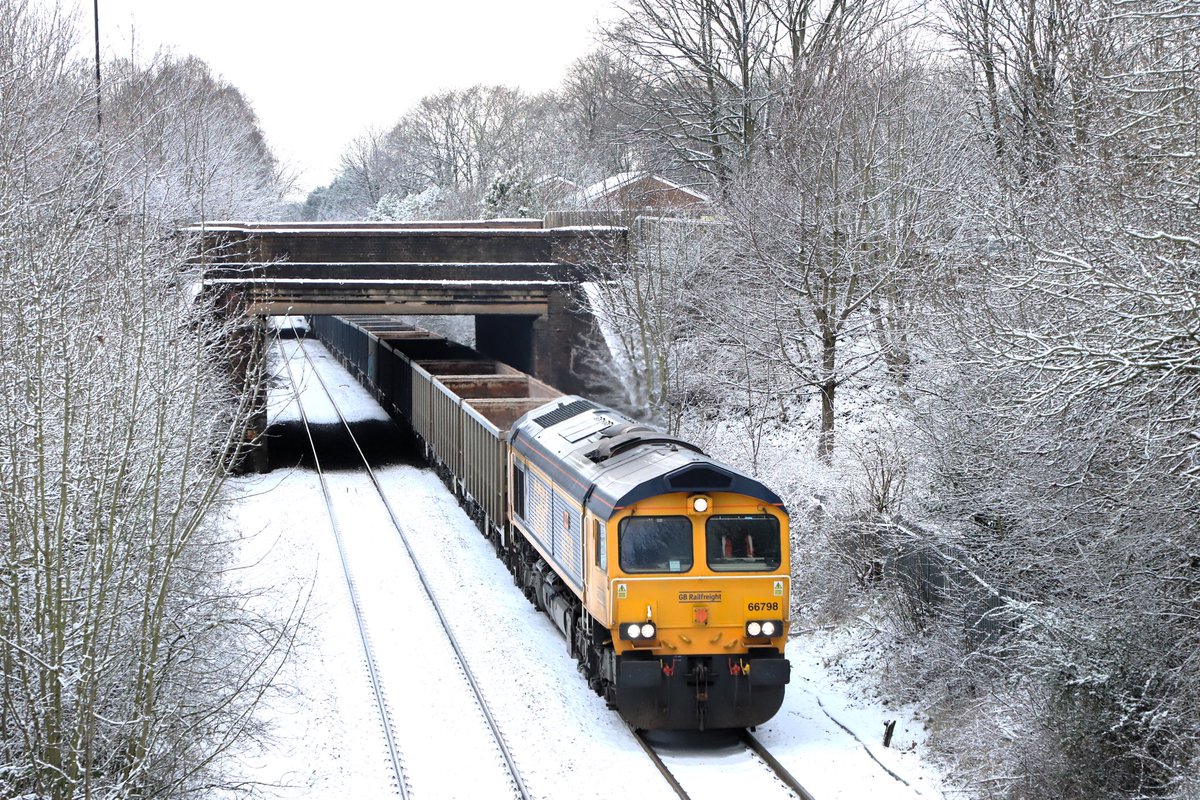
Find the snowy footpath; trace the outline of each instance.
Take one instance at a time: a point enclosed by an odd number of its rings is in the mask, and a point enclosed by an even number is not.
[[[265,698],[258,712],[268,734],[260,741],[243,745],[228,761],[229,777],[263,798],[398,797],[379,710],[373,695],[347,589],[315,471],[278,469],[267,475],[238,478],[225,525],[242,539],[242,582],[254,591],[260,608],[283,618],[302,612],[298,636],[275,691]],[[379,477],[394,507],[402,512],[416,551],[532,796],[543,798],[675,797],[617,716],[583,683],[559,633],[519,592],[485,540],[430,471],[402,465],[385,468]],[[368,634],[384,681],[387,712],[400,753],[410,798],[512,797],[512,789],[493,780],[495,755],[477,741],[477,710],[455,690],[455,668],[444,652],[402,547],[380,517],[362,477],[345,471],[334,476],[334,495]],[[850,638],[835,631],[794,637],[787,649],[793,671],[782,710],[756,734],[818,800],[870,798],[943,798],[937,771],[924,761],[924,725],[907,709],[885,708],[867,690],[838,679],[855,650]],[[726,736],[666,738],[671,755],[705,771],[703,787],[688,786],[694,797],[729,798],[740,791],[739,771],[750,768]],[[383,419],[383,412],[316,342],[306,345],[341,406],[357,419]],[[324,423],[334,421],[315,381],[302,378],[306,412]],[[272,397],[273,421],[297,419],[297,407],[283,394]],[[891,748],[881,746],[887,720],[897,720]],[[291,367],[301,375],[307,367],[288,342]]]

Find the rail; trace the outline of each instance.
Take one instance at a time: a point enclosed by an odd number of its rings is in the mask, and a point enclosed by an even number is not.
[[[404,777],[403,766],[395,739],[374,653],[366,629],[358,593],[351,573],[326,476],[321,464],[315,441],[301,397],[300,386],[292,370],[291,364],[280,341],[279,345],[283,362],[294,390],[297,405],[313,457],[321,488],[324,502],[334,536],[344,579],[347,586],[355,619],[356,627],[363,650],[372,689],[385,737],[390,761],[400,796],[407,800],[408,793]],[[303,343],[298,341],[298,346],[304,352]]]
[[[338,405],[333,394],[316,368],[302,341],[298,341],[298,346],[309,363],[311,370],[330,402],[364,466],[365,471],[381,501],[396,532],[412,564],[423,592],[428,600],[459,663],[462,673],[470,687],[492,734],[513,781],[514,787],[522,800],[529,800],[530,796],[497,722],[471,669],[460,645],[417,557],[410,543],[406,529],[384,491],[369,460],[363,451],[348,421]]]
[[[747,754],[753,754],[767,769],[776,780],[787,790],[789,794],[802,800],[816,800],[767,748],[747,730],[741,730],[739,734],[739,740],[747,749]],[[677,776],[646,737],[642,731],[631,729],[636,741],[681,800],[690,800],[690,796]]]
[[[768,766],[778,779],[802,800],[816,800],[760,741],[748,731],[744,730],[741,733],[741,741]]]
[[[642,731],[631,729],[635,739],[652,762],[681,800],[690,800],[690,796],[685,790],[654,748],[647,740]]]

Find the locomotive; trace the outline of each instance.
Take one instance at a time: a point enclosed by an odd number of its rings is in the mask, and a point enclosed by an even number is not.
[[[783,653],[789,626],[790,569],[788,513],[779,497],[759,481],[708,457],[697,447],[578,395],[565,395],[526,374],[437,335],[378,316],[314,317],[312,329],[388,410],[409,424],[425,455],[489,539],[525,594],[561,630],[589,685],[633,727],[641,729],[701,729],[753,727],[771,718],[781,706],[791,667]]]

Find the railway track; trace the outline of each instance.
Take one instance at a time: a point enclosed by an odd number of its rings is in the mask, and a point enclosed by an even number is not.
[[[635,739],[678,797],[699,800],[708,797],[727,797],[734,792],[757,797],[790,797],[812,800],[812,795],[746,730],[725,741],[729,745],[722,751],[713,751],[710,746],[676,748],[664,747],[638,732],[634,733]],[[387,521],[381,521],[377,527],[391,526],[402,545],[430,608],[436,616],[440,631],[432,632],[429,626],[422,626],[421,641],[442,636],[452,648],[463,676],[471,688],[477,706],[486,719],[497,748],[502,754],[515,794],[525,799],[530,795],[450,626],[417,559],[404,525],[389,502],[370,461],[354,439],[353,430],[302,341],[295,344],[337,416],[338,422],[355,448],[375,495],[386,510]],[[387,699],[383,696],[381,682],[376,677],[377,668],[370,668],[380,714],[389,733],[388,746],[402,796],[407,796],[405,755],[403,744],[397,745],[392,734]],[[353,603],[365,653],[370,651],[370,638],[356,598]],[[335,533],[347,583],[354,594],[352,570],[339,534]],[[736,782],[728,783],[734,789],[720,787],[722,776],[736,774]],[[323,471],[319,470],[325,495],[330,494]],[[447,782],[457,779],[453,773],[445,776]],[[290,363],[285,352],[284,359],[291,375]],[[341,474],[340,479],[349,481],[350,475]],[[395,555],[396,560],[404,560],[404,555]],[[360,474],[354,478],[362,483]],[[428,545],[422,540],[422,550]]]
[[[760,797],[777,796],[816,800],[781,763],[747,730],[738,731],[736,744],[714,754],[722,763],[722,772],[736,774],[737,791],[745,796]],[[676,752],[652,741],[641,731],[633,731],[634,738],[681,800],[699,800],[703,797],[729,796],[729,789],[712,786],[714,753],[705,753],[702,761],[697,759],[697,752]]]
[[[308,365],[308,372],[315,377],[359,458],[371,485],[373,496],[377,498],[406,553],[423,597],[440,627],[439,635],[432,635],[424,627],[421,641],[444,641],[452,649],[456,668],[469,688],[475,705],[479,710],[507,772],[513,793],[524,800],[531,797],[520,772],[456,637],[409,542],[409,534],[383,489],[373,467],[355,436],[354,431],[304,345],[304,339],[297,339],[294,344]],[[321,467],[320,457],[310,421],[301,399],[300,384],[294,373],[290,359],[280,340],[279,346],[289,379],[292,383],[302,423],[308,438],[334,535],[342,573],[348,589],[373,693],[385,736],[389,760],[400,796],[407,800],[409,791],[406,766],[390,710],[379,660],[374,651],[348,551],[347,543],[338,523],[338,513],[327,473]],[[446,775],[446,781],[453,781],[458,776]]]

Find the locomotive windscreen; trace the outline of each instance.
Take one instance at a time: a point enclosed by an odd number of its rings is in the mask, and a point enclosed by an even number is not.
[[[779,522],[775,517],[768,515],[711,516],[706,522],[706,546],[708,565],[712,570],[720,572],[739,571],[772,571],[779,568],[781,561],[781,538]]]
[[[685,516],[644,517],[636,516],[621,520],[619,527],[620,568],[627,573],[664,572],[688,572],[693,564],[692,522]]]

